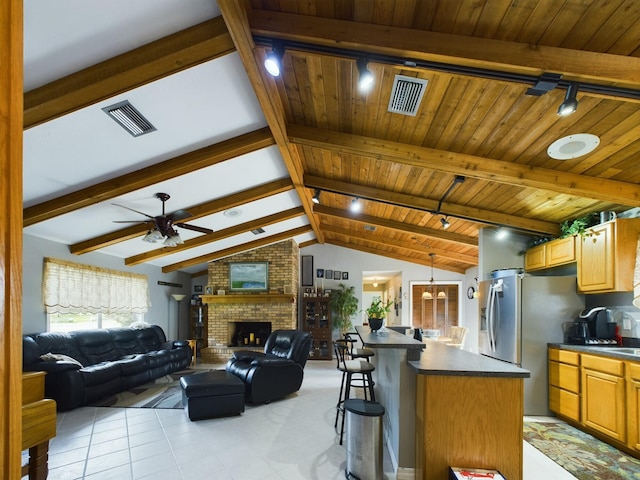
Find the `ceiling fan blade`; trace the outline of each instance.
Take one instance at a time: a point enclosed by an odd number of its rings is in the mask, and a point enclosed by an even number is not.
[[[193,216],[192,215],[192,214],[185,210],[180,209],[174,212],[165,216],[173,222],[174,222],[185,219]]]
[[[207,234],[213,233],[213,230],[208,228],[191,225],[183,223],[175,223],[174,225],[178,227],[202,233]]]
[[[131,220],[129,221],[112,221],[112,223],[131,223],[142,224],[150,222],[146,220],[142,220],[134,221],[136,220]]]
[[[154,217],[145,213],[138,211],[126,206],[118,204],[112,203],[112,205],[118,206],[142,215],[147,217],[151,219],[154,219]]]

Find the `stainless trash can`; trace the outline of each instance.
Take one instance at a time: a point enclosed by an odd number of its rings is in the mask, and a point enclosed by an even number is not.
[[[385,410],[383,406],[376,402],[359,399],[349,399],[344,402],[346,421],[346,451],[347,457],[345,475],[347,479],[372,480],[379,480],[383,478],[382,422]]]

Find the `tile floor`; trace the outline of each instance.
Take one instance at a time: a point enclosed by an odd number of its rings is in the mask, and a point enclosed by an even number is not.
[[[298,394],[268,405],[248,406],[241,416],[190,422],[183,410],[96,408],[82,408],[59,414],[57,436],[50,442],[49,480],[96,479],[130,480],[137,479],[172,480],[210,478],[226,480],[320,480],[345,479],[346,449],[339,445],[333,426],[340,376],[332,361],[309,361],[305,369],[305,380]],[[524,449],[524,480],[545,478],[563,480],[575,478],[525,442]],[[385,448],[385,480],[396,479]]]

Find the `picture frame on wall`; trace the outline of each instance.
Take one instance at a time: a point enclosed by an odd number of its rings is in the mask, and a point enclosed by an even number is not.
[[[316,277],[319,278],[323,278],[324,276],[324,269],[320,269],[320,268],[316,270]]]
[[[333,271],[331,270],[325,269],[324,272],[324,278],[327,279],[333,279]]]
[[[309,255],[302,255],[301,258],[301,286],[314,286],[314,280],[313,275],[314,271],[313,260],[313,256]]]
[[[342,272],[342,280],[347,280],[349,279],[349,275],[348,272]]]
[[[333,279],[336,280],[341,280],[341,278],[342,272],[340,271],[334,270],[333,273]]]
[[[203,291],[203,285],[194,285],[194,292],[197,293],[202,293]]]
[[[268,287],[268,262],[233,262],[229,264],[229,285],[231,291],[267,291]]]

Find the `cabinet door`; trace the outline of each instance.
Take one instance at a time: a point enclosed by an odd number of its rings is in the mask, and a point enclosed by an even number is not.
[[[629,438],[628,439],[628,446],[635,450],[640,451],[640,382],[639,380],[630,380],[627,387],[628,397],[627,403],[628,407],[627,414],[627,422]]]
[[[571,236],[564,238],[551,241],[546,244],[546,261],[547,267],[552,267],[569,263],[576,261],[575,240],[575,236]]]
[[[578,286],[579,290],[583,292],[611,290],[615,288],[614,230],[613,222],[609,222],[591,228],[588,234],[578,238],[579,243],[577,268]]]
[[[625,382],[624,378],[588,369],[583,369],[581,378],[582,382],[582,423],[620,442],[626,442]]]
[[[531,248],[526,251],[525,256],[525,271],[531,271],[540,269],[544,269],[546,266],[546,244],[542,244]]]

